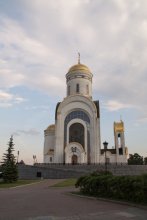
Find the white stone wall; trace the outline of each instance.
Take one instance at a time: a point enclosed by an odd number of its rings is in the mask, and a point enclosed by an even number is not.
[[[68,86],[70,86],[70,95],[74,95],[77,94],[76,89],[77,84],[79,84],[79,94],[90,97],[92,96],[92,85],[90,80],[89,79],[81,78],[76,78],[69,80],[67,83],[67,96],[68,94]],[[89,92],[87,94],[87,85],[88,87]]]
[[[125,152],[125,141],[124,132],[116,132],[114,133],[114,137],[116,152],[116,162],[121,163],[126,163],[127,161],[127,156]],[[123,152],[123,155],[119,155],[119,147],[121,147]],[[118,134],[120,134],[120,138],[119,139]],[[120,140],[120,144],[119,142]]]
[[[44,155],[44,163],[51,163],[49,164],[54,163],[54,155]],[[52,161],[49,159],[52,158]]]
[[[50,163],[50,157],[52,157],[52,164],[54,161],[54,156],[53,154],[49,155],[50,148],[51,150],[53,149],[54,151],[55,147],[55,133],[53,132],[49,132],[45,134],[44,147],[44,163]]]
[[[110,159],[110,163],[127,163],[127,155],[123,155],[111,154],[111,152],[107,151],[106,152],[106,158],[109,158]],[[105,153],[101,155],[100,158],[99,163],[105,163]]]

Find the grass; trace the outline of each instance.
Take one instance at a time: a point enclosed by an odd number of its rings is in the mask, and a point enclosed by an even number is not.
[[[36,183],[40,181],[41,180],[19,180],[16,182],[12,183],[8,183],[0,182],[0,188],[9,188],[19,186],[25,185],[33,183]]]
[[[71,179],[67,179],[63,181],[62,179],[62,181],[58,183],[53,185],[52,187],[66,187],[75,186],[75,184],[77,180],[76,178],[69,178]]]

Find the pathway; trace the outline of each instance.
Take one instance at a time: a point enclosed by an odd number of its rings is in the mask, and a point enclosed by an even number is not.
[[[42,182],[32,185],[24,186],[16,188],[6,189],[0,189],[0,220],[98,220],[126,220],[130,219],[135,220],[147,220],[147,210],[145,210],[125,205],[116,204],[114,203],[97,200],[86,198],[82,198],[68,194],[75,189],[69,187],[65,188],[48,187],[62,180],[46,180]]]

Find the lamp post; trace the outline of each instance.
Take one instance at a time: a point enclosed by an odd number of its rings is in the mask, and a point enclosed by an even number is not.
[[[37,159],[36,160],[36,155],[33,155],[34,165],[36,163]]]
[[[103,141],[105,155],[105,173],[107,171],[107,167],[106,154],[108,144],[109,143],[105,141],[104,143]]]
[[[75,151],[76,153],[77,148],[76,147],[72,147],[71,149],[74,156]],[[72,160],[72,164],[74,164],[74,160]]]

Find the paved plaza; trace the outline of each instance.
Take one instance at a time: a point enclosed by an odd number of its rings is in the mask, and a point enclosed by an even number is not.
[[[75,196],[68,193],[76,189],[70,187],[62,188],[48,187],[62,180],[46,180],[39,183],[25,186],[8,189],[0,189],[0,220],[126,220],[130,219],[135,220],[147,220],[147,210],[142,209],[130,206],[124,205],[93,199]]]

